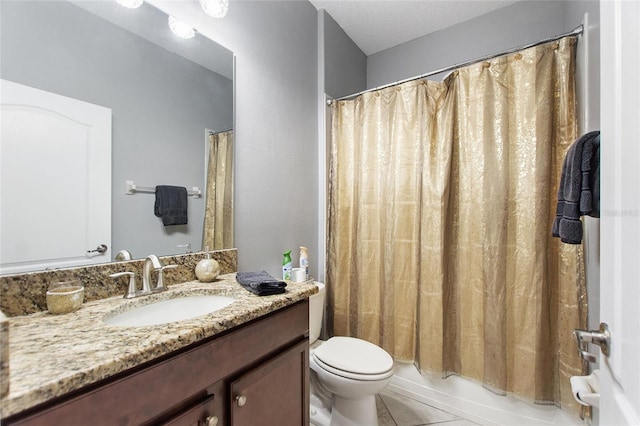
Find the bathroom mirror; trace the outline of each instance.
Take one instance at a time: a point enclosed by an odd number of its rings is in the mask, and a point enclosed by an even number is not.
[[[126,194],[126,181],[133,181],[135,185],[152,188],[158,185],[197,187],[204,193],[206,186],[206,147],[210,133],[233,129],[233,84],[234,62],[233,53],[198,33],[191,39],[180,39],[170,31],[166,14],[146,2],[136,9],[128,9],[111,0],[85,1],[50,0],[46,1],[1,1],[0,6],[0,78],[112,109],[111,245],[107,256],[95,256],[95,263],[110,262],[119,250],[128,249],[134,258],[144,258],[149,254],[166,255],[201,250],[205,197],[188,199],[188,224],[165,227],[154,213],[154,193],[137,192],[132,195]]]

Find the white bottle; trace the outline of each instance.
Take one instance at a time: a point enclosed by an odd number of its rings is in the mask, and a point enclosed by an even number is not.
[[[299,257],[300,267],[305,269],[306,278],[308,281],[309,277],[308,264],[309,264],[308,259],[308,255],[307,248],[302,246],[300,248],[300,253]]]

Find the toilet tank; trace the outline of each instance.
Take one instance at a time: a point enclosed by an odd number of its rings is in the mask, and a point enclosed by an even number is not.
[[[309,297],[309,344],[311,344],[319,338],[322,326],[322,321],[324,312],[325,298],[326,291],[324,283],[315,282],[315,284],[318,288],[318,293],[314,294]]]

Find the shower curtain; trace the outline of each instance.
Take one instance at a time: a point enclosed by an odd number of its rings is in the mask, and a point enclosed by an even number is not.
[[[511,393],[533,402],[576,408],[568,377],[582,374],[583,368],[571,331],[586,325],[586,297],[581,246],[562,244],[550,235],[563,156],[577,136],[574,79],[575,38],[566,38],[456,70],[443,81],[413,81],[362,95],[353,100],[334,102],[330,153],[327,279],[334,334],[358,337],[380,345],[396,359],[414,362],[423,372],[445,377],[454,373],[480,382],[487,388],[500,394]]]
[[[233,130],[209,135],[209,153],[207,173],[205,211],[203,234],[203,248],[208,246],[210,250],[228,248],[233,248]]]

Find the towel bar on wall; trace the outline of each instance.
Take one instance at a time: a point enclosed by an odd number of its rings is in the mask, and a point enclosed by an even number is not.
[[[148,193],[155,193],[155,187],[140,186],[135,184],[134,181],[127,180],[125,183],[125,189],[126,187],[125,193],[128,195],[133,195],[137,192]],[[199,187],[192,187],[192,189],[187,191],[188,195],[194,198],[201,198],[202,193]]]

